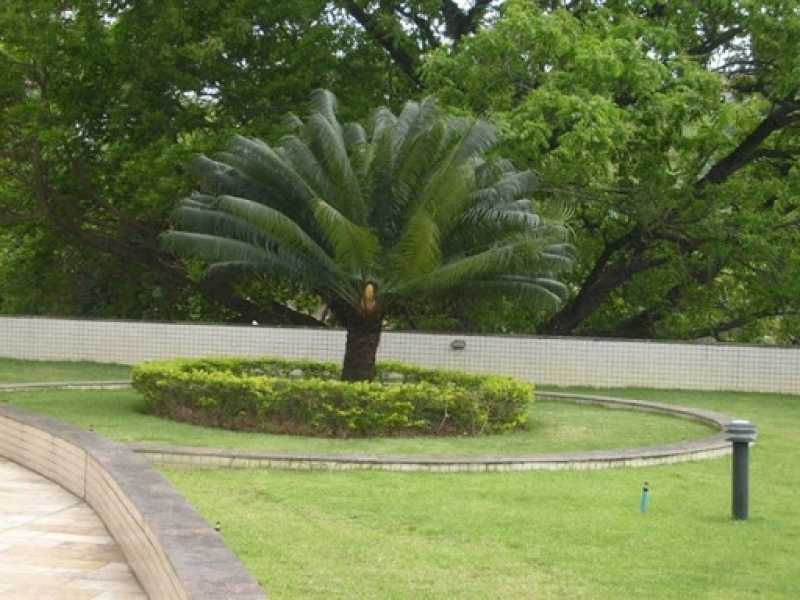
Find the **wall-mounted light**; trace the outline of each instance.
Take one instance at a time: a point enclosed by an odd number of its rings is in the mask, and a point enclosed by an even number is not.
[[[466,346],[466,344],[465,340],[461,339],[456,339],[451,342],[450,346],[452,350],[464,350]]]

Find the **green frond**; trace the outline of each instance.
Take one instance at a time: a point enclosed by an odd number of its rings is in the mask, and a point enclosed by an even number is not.
[[[380,252],[380,246],[376,237],[367,229],[353,223],[328,203],[322,200],[318,200],[314,210],[315,219],[320,229],[334,249],[334,260],[337,266],[345,273],[352,277],[365,277],[374,273],[377,267],[377,258]]]
[[[188,165],[190,172],[205,182],[204,188],[211,194],[228,194],[246,197],[265,203],[270,201],[271,193],[257,180],[240,171],[234,167],[212,159],[204,155],[200,155]]]
[[[487,122],[479,119],[473,122],[469,127],[465,135],[461,138],[455,156],[455,160],[458,164],[464,162],[476,156],[481,155],[490,150],[497,142],[497,132],[494,126]]]
[[[366,222],[366,212],[359,184],[351,165],[347,150],[341,130],[332,124],[320,114],[313,114],[306,120],[306,131],[312,151],[333,184],[330,195],[324,198],[350,219],[362,224]]]
[[[394,183],[392,144],[392,133],[391,126],[376,125],[373,129],[370,145],[369,155],[366,160],[368,167],[366,182],[367,203],[369,211],[369,221],[385,244],[391,244],[399,228],[396,222],[397,213],[393,187]],[[383,120],[384,124],[389,121],[395,122],[394,115],[385,109]]]
[[[265,185],[277,195],[281,195],[280,203],[298,203],[306,207],[315,194],[307,183],[288,161],[269,145],[258,139],[239,136],[235,136],[232,140],[230,146],[231,151],[224,156],[237,156],[237,163],[230,163],[242,172]]]
[[[515,249],[514,245],[502,245],[468,256],[457,257],[446,262],[436,269],[423,274],[419,276],[397,284],[397,289],[406,294],[421,293],[436,293],[459,286],[468,281],[478,279],[499,272],[503,272],[511,262]]]
[[[374,281],[386,301],[403,296],[421,296],[459,289],[535,297],[552,308],[568,291],[556,276],[574,263],[567,205],[541,202],[535,195],[539,181],[531,171],[517,171],[509,161],[485,157],[496,143],[496,129],[485,121],[442,115],[433,98],[407,103],[397,117],[387,108],[376,109],[366,129],[355,123],[343,125],[337,119],[337,99],[328,91],[318,90],[312,95],[308,117],[287,116],[286,125],[292,132],[273,147],[258,139],[235,136],[227,149],[212,159],[201,155],[192,167],[204,182],[204,191],[183,199],[172,218],[176,229],[163,234],[163,244],[178,254],[208,261],[211,273],[253,272],[289,278],[326,298],[334,296],[359,306],[366,281]]]
[[[437,172],[437,168],[445,157],[442,152],[442,144],[445,134],[445,125],[441,122],[436,122],[430,128],[420,131],[406,142],[403,149],[404,154],[395,161],[395,173],[393,179],[393,190],[396,201],[401,205],[410,204],[422,191]]]
[[[474,172],[466,165],[455,164],[451,161],[447,161],[430,178],[415,203],[409,209],[414,210],[417,206],[431,214],[444,236],[449,231],[463,212],[471,203],[474,186]]]
[[[367,134],[363,127],[357,123],[347,123],[343,129],[343,135],[346,147],[350,150],[357,146],[362,145],[367,143]]]
[[[316,89],[311,94],[311,106],[312,116],[318,114],[325,118],[332,126],[341,132],[341,128],[337,116],[337,100],[334,94],[328,90],[324,89]]]
[[[322,265],[331,270],[335,270],[335,265],[332,260],[320,246],[294,221],[279,211],[255,202],[246,199],[226,195],[219,197],[218,202],[219,209],[240,218],[268,236],[280,246],[291,249],[314,258]]]
[[[441,262],[441,249],[439,237],[439,230],[433,218],[421,209],[411,217],[399,241],[389,254],[388,262],[394,266],[389,278],[400,282],[414,277],[421,273],[427,273],[438,267]]]
[[[205,233],[215,236],[224,237],[253,245],[264,249],[273,241],[244,219],[212,209],[197,207],[189,203],[180,204],[173,212],[171,218],[174,226],[182,231],[197,233]]]
[[[468,288],[472,291],[477,291],[502,294],[508,296],[517,296],[534,299],[541,308],[551,311],[558,310],[568,293],[566,286],[552,279],[535,277],[531,278],[508,276],[510,277],[500,277],[494,280],[476,281],[471,281]]]
[[[408,100],[405,104],[392,128],[392,152],[393,156],[399,156],[402,148],[406,141],[413,124],[418,117],[420,112],[420,105],[416,102]]]
[[[276,150],[281,157],[288,162],[297,173],[302,177],[306,184],[313,192],[315,197],[331,198],[335,196],[336,191],[333,183],[326,172],[323,166],[305,142],[296,135],[287,135],[280,140],[280,147]]]
[[[387,132],[391,132],[397,122],[397,118],[387,107],[381,107],[373,111],[370,121],[370,136],[373,141],[376,139],[380,138]]]
[[[476,185],[477,189],[473,196],[474,206],[505,204],[527,197],[538,188],[538,178],[530,171],[522,171],[520,172],[510,172],[502,173],[496,180],[489,182],[485,181],[479,182],[476,176]]]
[[[288,130],[296,133],[302,130],[303,124],[302,120],[294,113],[287,113],[281,121]]]
[[[209,234],[181,231],[167,231],[160,236],[161,242],[166,249],[179,256],[198,259],[213,263],[218,262],[246,262],[256,264],[269,264],[273,261],[270,253],[249,243]]]
[[[565,265],[571,264],[571,257],[568,252],[569,245],[554,244],[544,236],[514,235],[505,241],[475,254],[454,257],[436,269],[409,281],[399,287],[405,293],[436,293],[472,282],[507,276],[537,274],[542,276],[563,269]]]
[[[205,194],[197,192],[192,192],[190,196],[182,199],[178,202],[180,206],[189,206],[197,208],[213,208],[217,201],[217,197],[209,194]]]

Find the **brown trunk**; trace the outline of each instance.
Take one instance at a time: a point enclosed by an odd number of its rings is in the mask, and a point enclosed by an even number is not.
[[[381,334],[381,318],[361,318],[355,317],[347,320],[347,335],[345,353],[342,372],[342,379],[346,381],[356,381],[373,380],[375,373],[376,356]]]

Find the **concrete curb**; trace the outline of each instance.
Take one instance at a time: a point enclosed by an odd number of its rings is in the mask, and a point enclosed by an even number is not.
[[[680,406],[599,396],[548,392],[537,392],[538,398],[599,405],[611,408],[655,412],[700,421],[719,429],[720,433],[697,440],[652,447],[522,455],[484,455],[462,456],[412,455],[313,454],[243,451],[220,449],[132,444],[133,451],[145,455],[152,463],[214,468],[275,468],[301,470],[321,469],[326,470],[372,470],[430,472],[481,472],[555,470],[577,470],[648,466],[714,458],[730,454],[731,446],[722,432],[733,417],[718,413]]]
[[[714,458],[731,454],[731,445],[722,432],[735,417],[719,413],[688,407],[594,395],[539,391],[536,396],[541,399],[598,405],[608,408],[652,412],[699,421],[718,429],[719,433],[696,440],[659,446],[574,452],[521,455],[469,455],[465,456],[337,454],[315,454],[245,451],[240,450],[142,444],[129,444],[130,448],[153,463],[215,468],[273,468],[303,470],[319,469],[328,470],[371,470],[433,472],[482,472],[581,469],[599,469],[658,465]],[[25,389],[42,389],[68,386],[74,389],[106,389],[112,384],[122,386],[123,382],[75,382],[64,384],[26,384]],[[9,386],[0,386],[7,391],[22,391]]]

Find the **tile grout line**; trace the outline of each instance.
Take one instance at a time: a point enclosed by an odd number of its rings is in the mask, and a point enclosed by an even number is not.
[[[70,509],[75,508],[83,504],[86,504],[84,500],[78,499],[78,501],[69,506],[63,507],[53,512],[38,516],[28,521],[4,529],[0,529],[0,534],[15,530],[21,527],[33,524],[43,519],[51,517],[59,514]]]

